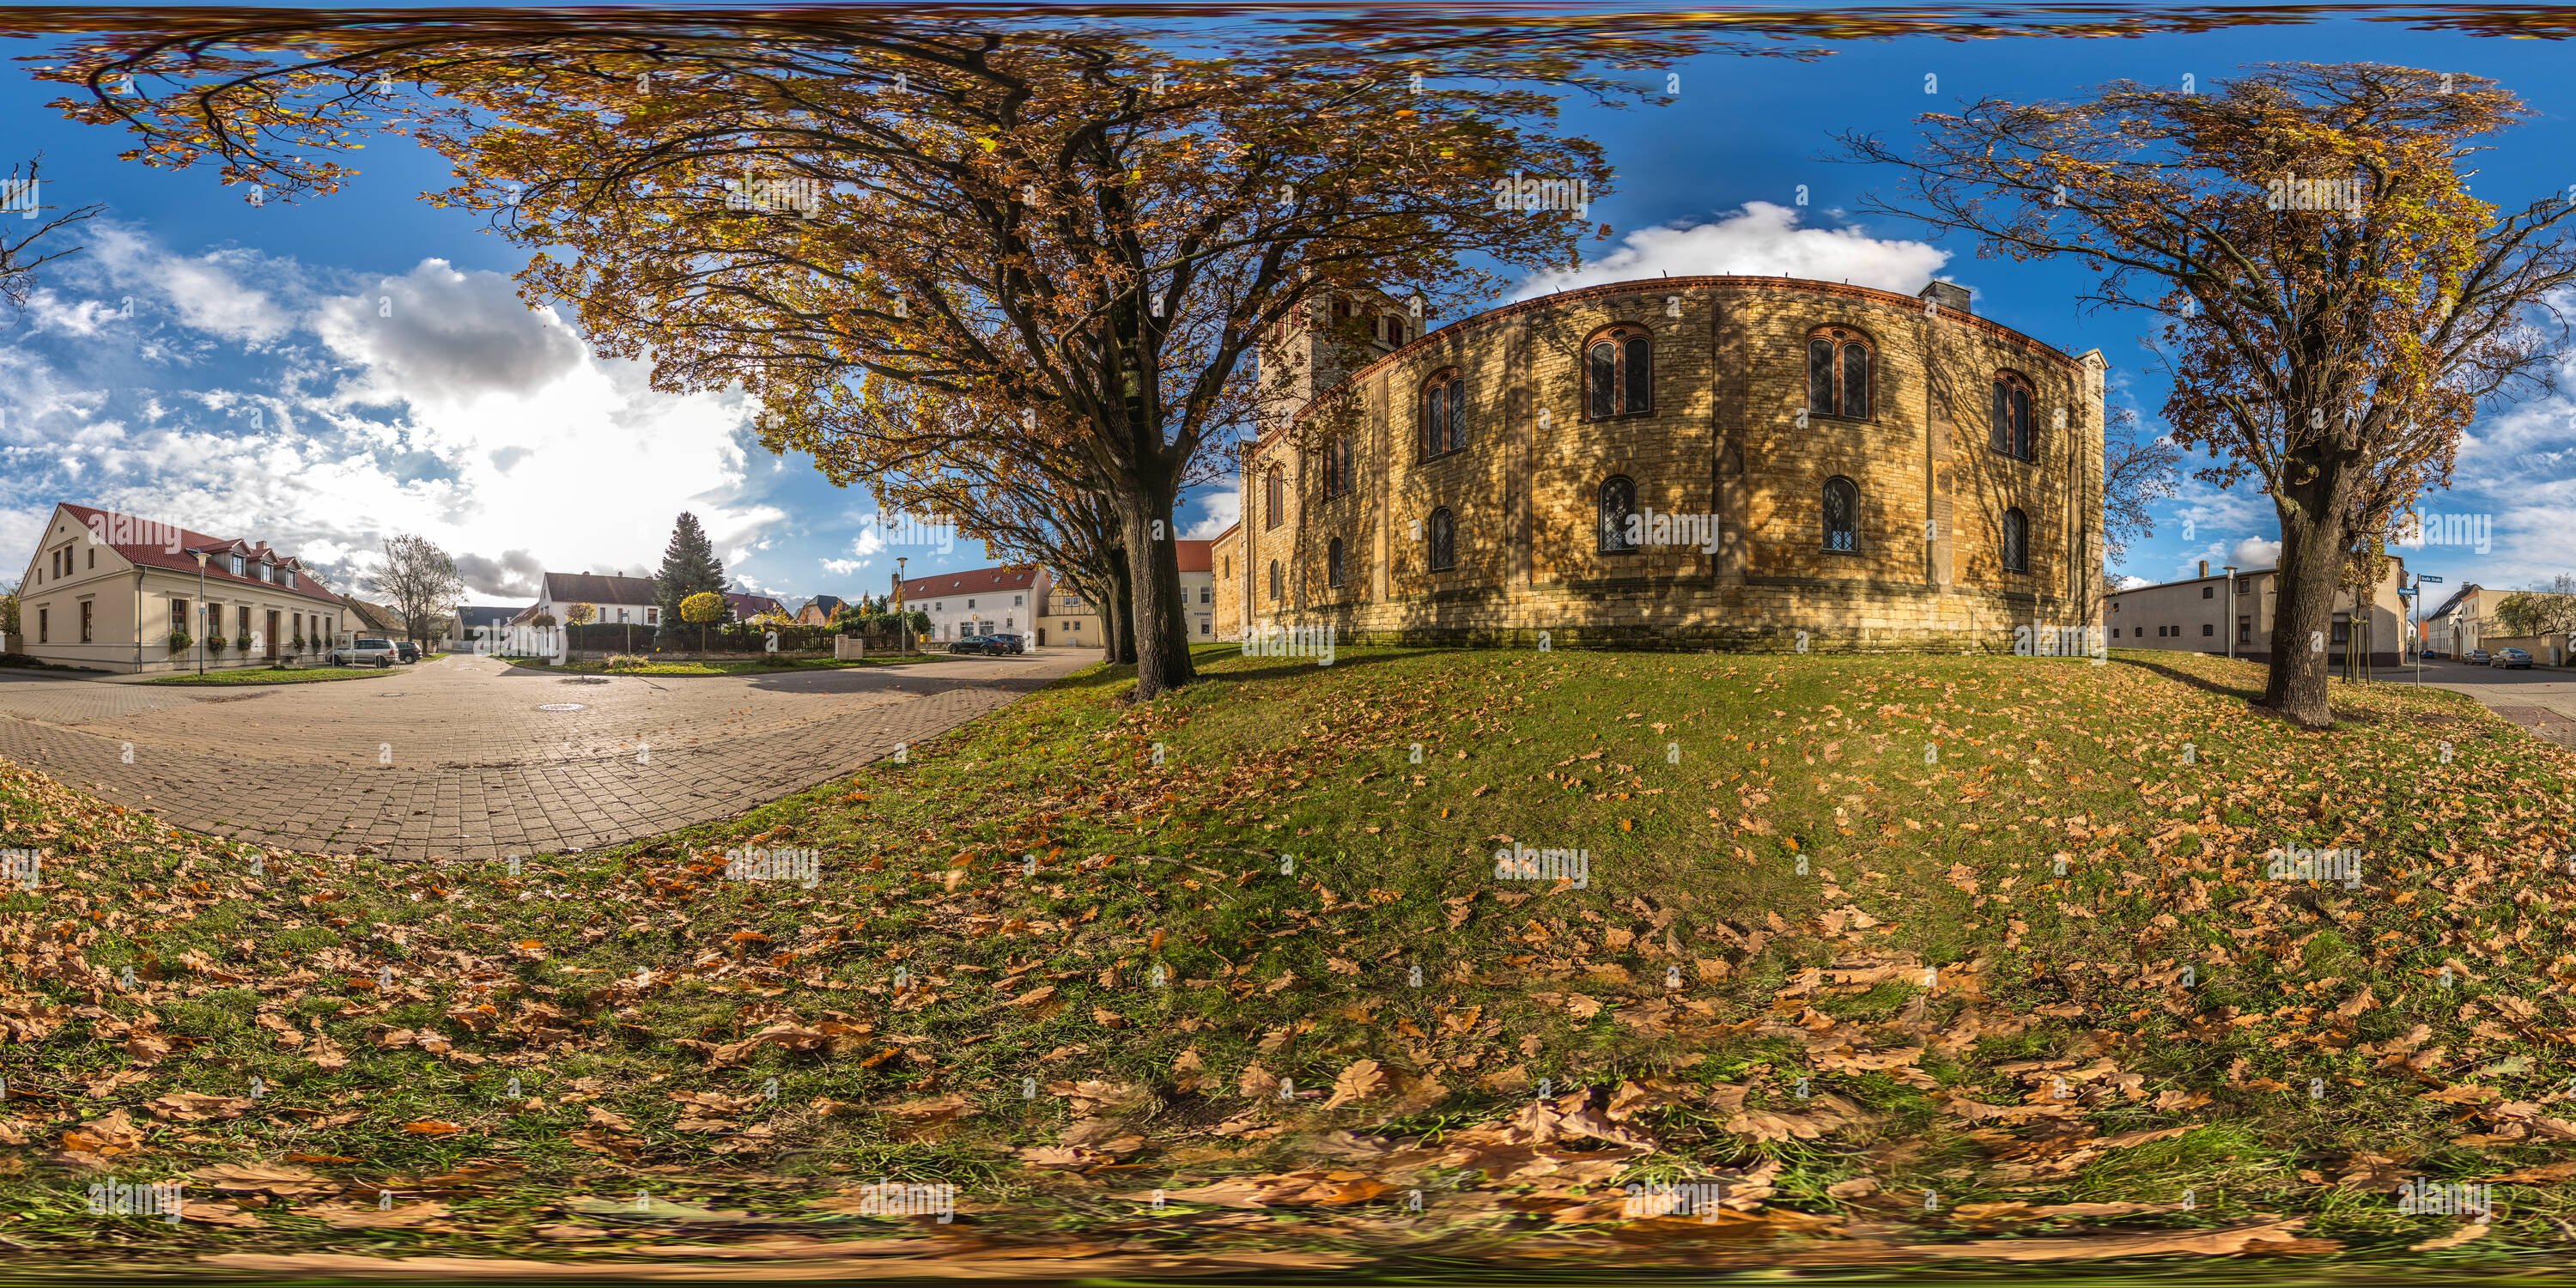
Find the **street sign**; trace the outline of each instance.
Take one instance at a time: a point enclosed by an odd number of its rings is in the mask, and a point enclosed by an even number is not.
[[[2445,581],[2443,577],[2422,574],[2418,573],[2416,579],[2419,585],[2427,583],[2439,584]]]

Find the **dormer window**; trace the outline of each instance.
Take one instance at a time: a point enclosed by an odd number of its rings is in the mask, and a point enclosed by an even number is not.
[[[244,575],[245,563],[243,556],[236,554],[229,557],[229,571],[231,575],[238,577]]]

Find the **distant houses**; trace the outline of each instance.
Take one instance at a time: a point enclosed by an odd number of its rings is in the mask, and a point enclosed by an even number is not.
[[[796,616],[798,625],[819,626],[829,626],[847,605],[845,601],[836,596],[818,595],[804,604]]]
[[[765,613],[773,613],[781,617],[791,616],[783,603],[775,597],[726,591],[724,596],[733,613],[736,620],[745,621]]]

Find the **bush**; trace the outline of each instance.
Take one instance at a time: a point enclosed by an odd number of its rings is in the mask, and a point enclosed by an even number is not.
[[[607,658],[604,665],[607,670],[614,670],[640,668],[649,664],[649,660],[642,655],[630,654],[616,654]]]
[[[185,630],[174,630],[169,633],[168,640],[169,651],[174,654],[183,653],[192,648],[195,642],[193,637]]]
[[[221,635],[214,635],[207,638],[205,642],[206,648],[211,655],[219,656],[225,652],[229,642]]]

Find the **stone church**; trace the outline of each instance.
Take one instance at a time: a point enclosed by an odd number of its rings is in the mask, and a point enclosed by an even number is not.
[[[2077,357],[1973,314],[1966,288],[1937,280],[1918,296],[1803,279],[1726,276],[1652,279],[1590,287],[1508,305],[1423,333],[1385,296],[1325,301],[1266,338],[1261,432],[1242,452],[1240,520],[1211,547],[1219,636],[1329,627],[1342,642],[1704,648],[1947,651],[2011,648],[2015,626],[2098,627],[2102,620],[2104,360],[2097,349]]]

